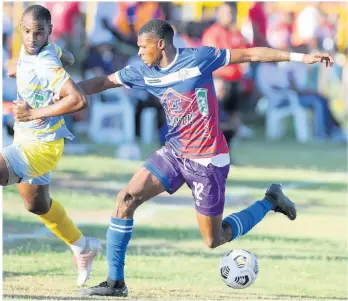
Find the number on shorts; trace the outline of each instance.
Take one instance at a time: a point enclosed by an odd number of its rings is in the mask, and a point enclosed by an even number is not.
[[[194,182],[193,181],[194,188],[195,186],[194,193],[195,196],[197,198],[195,199],[202,200],[201,193],[203,192],[204,186],[202,183]]]

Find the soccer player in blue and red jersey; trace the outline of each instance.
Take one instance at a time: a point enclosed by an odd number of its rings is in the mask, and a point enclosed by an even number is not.
[[[117,195],[116,204],[107,233],[108,279],[98,285],[81,291],[83,295],[126,296],[128,292],[124,279],[124,266],[126,249],[131,237],[134,222],[133,217],[136,208],[146,201],[165,191],[173,195],[185,182],[192,190],[196,208],[197,221],[205,244],[210,248],[214,248],[245,234],[265,217],[266,213],[272,210],[283,213],[292,221],[296,218],[295,205],[284,195],[280,184],[271,184],[266,192],[265,197],[242,211],[228,215],[223,219],[226,180],[228,175],[230,159],[227,143],[219,127],[218,110],[212,76],[212,72],[225,65],[247,62],[275,62],[295,60],[308,64],[324,62],[328,65],[333,66],[333,58],[326,53],[308,54],[296,54],[268,48],[231,49],[219,49],[211,47],[201,47],[197,49],[176,49],[173,44],[173,28],[165,21],[154,19],[145,24],[138,32],[138,41],[140,62],[129,65],[121,70],[108,76],[102,76],[78,83],[86,94],[94,94],[111,88],[120,87],[144,89],[157,97],[165,110],[169,131],[166,144],[151,156],[133,177],[125,188]]]

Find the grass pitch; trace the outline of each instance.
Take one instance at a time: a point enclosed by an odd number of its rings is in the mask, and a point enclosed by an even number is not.
[[[345,147],[337,145],[296,145],[290,142],[266,143],[258,141],[240,143],[234,151],[235,158],[246,165],[231,169],[227,186],[225,214],[240,210],[263,196],[265,188],[272,181],[282,181],[286,193],[297,203],[298,217],[295,222],[288,221],[283,215],[271,213],[248,234],[240,239],[213,250],[206,249],[197,228],[191,192],[184,186],[174,197],[164,194],[142,206],[136,213],[133,235],[126,258],[126,273],[129,296],[126,300],[144,299],[151,300],[202,300],[301,299],[346,300],[348,279],[347,232],[348,227],[347,210],[347,160]],[[36,218],[25,210],[15,187],[4,188],[3,220],[4,237],[3,246],[3,299],[56,300],[110,300],[116,298],[81,298],[75,285],[76,275],[72,263],[70,250],[61,242],[50,235]],[[65,156],[54,174],[51,196],[63,203],[71,217],[75,220],[86,235],[100,237],[105,247],[105,236],[116,193],[130,178],[142,162],[126,162],[102,155],[114,153],[112,149],[103,148],[88,156]],[[244,290],[234,290],[224,285],[220,278],[217,267],[223,254],[233,248],[245,248],[255,253],[259,260],[260,274],[253,286]],[[102,256],[96,260],[89,286],[105,280],[107,267],[104,249]]]

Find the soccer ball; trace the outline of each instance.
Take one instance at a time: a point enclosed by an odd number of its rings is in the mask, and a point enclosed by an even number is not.
[[[245,250],[239,249],[241,250],[232,250],[224,255],[221,261],[219,266],[219,270],[221,278],[225,283],[228,286],[235,289],[243,289],[248,287],[253,284],[257,277],[259,270],[258,262],[256,256],[250,252]]]

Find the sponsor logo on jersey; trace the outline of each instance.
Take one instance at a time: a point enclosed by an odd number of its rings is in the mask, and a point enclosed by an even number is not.
[[[196,90],[195,88],[196,101],[197,99],[198,107],[200,112],[203,116],[207,116],[209,115],[208,98],[208,90],[203,88],[197,88]]]

